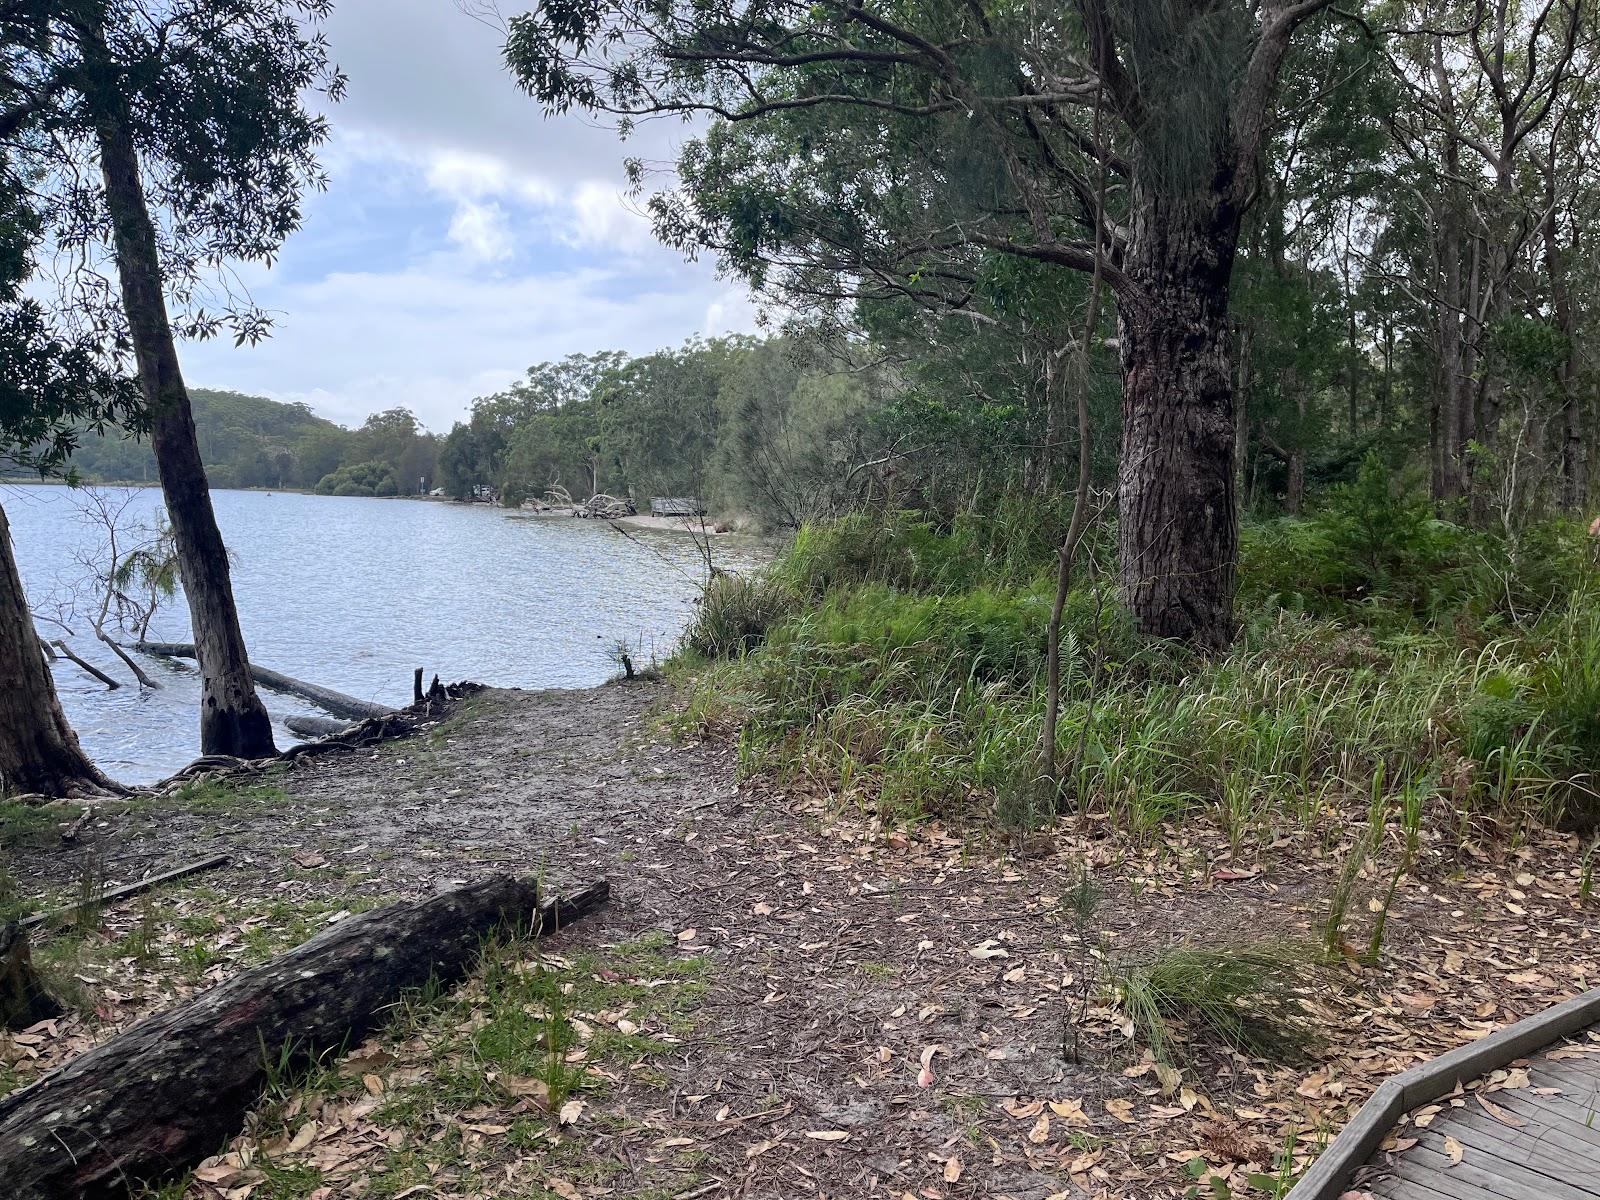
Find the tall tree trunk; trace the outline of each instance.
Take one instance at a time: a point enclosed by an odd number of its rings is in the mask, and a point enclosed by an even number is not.
[[[156,236],[144,192],[125,99],[118,88],[116,73],[102,64],[95,125],[125,312],[136,357],[139,380],[151,421],[151,440],[178,553],[181,579],[189,606],[202,683],[201,752],[255,758],[275,753],[269,718],[254,689],[232,591],[227,551],[216,523],[198,445],[189,397],[183,380],[165,304]]]
[[[4,510],[0,507],[0,788],[9,793],[38,793],[58,797],[85,791],[111,790],[116,787],[86,758],[64,715],[27,603],[13,553],[9,526]]]
[[[1234,467],[1235,430],[1228,339],[1229,284],[1239,229],[1239,215],[1228,203],[1147,195],[1136,198],[1130,241],[1123,268],[1130,286],[1119,299],[1120,353],[1124,376],[1123,445],[1119,470],[1119,573],[1123,599],[1143,632],[1218,650],[1232,642],[1237,550],[1237,503]]]

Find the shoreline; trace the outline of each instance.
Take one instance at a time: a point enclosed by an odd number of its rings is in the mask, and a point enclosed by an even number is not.
[[[521,509],[504,509],[505,515],[513,519],[582,519],[597,520],[631,529],[695,534],[715,538],[741,535],[753,536],[746,531],[732,528],[718,530],[717,523],[706,519],[705,523],[689,518],[659,517],[643,513],[625,517],[607,518],[576,518],[572,509],[548,508],[543,510]]]

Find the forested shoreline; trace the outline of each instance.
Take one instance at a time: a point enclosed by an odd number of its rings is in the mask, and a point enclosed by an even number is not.
[[[112,779],[82,752],[53,685],[70,641],[47,637],[0,527],[0,851],[0,1000],[0,1164],[44,1200],[146,1186],[188,1200],[666,1196],[1271,1197],[1536,1195],[1600,1173],[1596,858],[1600,853],[1600,120],[1600,11],[1595,0],[1335,4],[1327,0],[1076,0],[1060,9],[965,0],[538,0],[520,12],[464,1],[548,153],[582,120],[646,142],[605,157],[627,187],[615,210],[482,148],[449,104],[427,116],[456,137],[420,174],[455,206],[432,245],[483,284],[512,274],[523,237],[559,266],[623,246],[621,208],[754,302],[771,331],[620,351],[578,344],[431,432],[400,407],[345,430],[304,407],[187,386],[180,344],[268,337],[274,316],[233,286],[243,268],[271,268],[322,189],[345,79],[324,30],[333,0],[15,0],[0,13],[0,457],[36,475],[157,478],[167,519],[110,547],[91,633],[137,677],[153,606],[182,587],[193,629],[200,759],[152,789]],[[681,644],[651,661],[625,638],[608,649],[620,675],[590,692],[522,692],[412,677],[412,705],[281,752],[250,661],[210,488],[255,486],[352,496],[441,495],[518,507],[599,497],[608,517],[658,497],[782,534],[768,570],[738,571],[704,524],[672,544],[697,594]],[[396,585],[433,605],[441,585],[476,608],[493,640],[509,621],[603,635],[531,603],[564,586],[599,614],[593,558],[565,576],[518,556],[540,538],[654,553],[621,526],[500,520],[438,506],[333,505],[295,499],[261,507],[375,517],[383,553],[404,554],[397,517],[470,522],[507,539],[480,567]],[[616,890],[623,903],[572,931],[539,895],[552,877],[589,915]],[[643,283],[679,338],[719,313]],[[171,1087],[161,1030],[182,1031],[183,1088]],[[103,885],[114,854],[147,900]],[[396,958],[383,930],[425,934]],[[422,75],[460,68],[431,45]]]

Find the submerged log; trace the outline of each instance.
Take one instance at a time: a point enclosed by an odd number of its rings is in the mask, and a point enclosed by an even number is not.
[[[536,883],[500,874],[420,902],[393,905],[347,918],[289,952],[137,1025],[0,1103],[0,1172],[10,1200],[59,1200],[121,1196],[174,1173],[217,1151],[238,1129],[282,1054],[291,1069],[356,1042],[385,1016],[402,993],[436,979],[450,984],[471,970],[483,938],[502,925],[556,929],[605,904],[610,892],[603,880],[539,910]]]
[[[317,705],[335,716],[358,720],[391,714],[394,710],[387,706],[363,700],[314,684],[308,683],[252,663],[250,667],[252,678],[261,686],[275,691],[298,696]],[[196,658],[193,644],[150,642],[140,641],[132,647],[141,652],[164,657]]]
[[[61,655],[100,682],[109,690],[116,690],[121,686],[119,682],[106,674],[73,652],[64,640],[56,638],[53,643]]]

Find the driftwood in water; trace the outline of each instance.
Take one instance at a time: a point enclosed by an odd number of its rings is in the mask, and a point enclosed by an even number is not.
[[[261,686],[277,691],[298,696],[311,702],[336,716],[357,720],[387,715],[395,711],[387,706],[349,696],[333,690],[299,680],[252,663],[250,667],[252,678]],[[133,648],[141,652],[164,657],[195,658],[193,644],[180,643],[137,642]]]
[[[151,678],[119,644],[102,630],[97,628],[96,633],[100,640],[110,648],[129,669],[141,686],[153,690],[159,690],[161,685]]]
[[[60,1016],[63,1010],[49,994],[35,972],[31,959],[27,930],[17,922],[12,921],[0,926],[0,1026],[16,1031],[25,1029],[37,1022]]]
[[[62,639],[55,639],[53,643],[62,656],[79,667],[105,685],[108,690],[115,690],[121,687],[120,683],[74,653]]]
[[[70,916],[86,905],[99,906],[142,893],[162,884],[225,865],[230,861],[230,853],[221,853],[216,855],[120,886],[105,890],[92,900],[70,906],[64,909],[31,915],[20,922],[22,928],[27,929],[56,917]]]
[[[284,724],[292,732],[306,738],[319,738],[343,733],[352,727],[350,721],[311,716],[293,715],[285,718]]]
[[[355,1043],[387,1014],[403,992],[436,980],[453,983],[471,969],[483,938],[500,925],[558,927],[600,907],[610,895],[603,881],[539,911],[535,882],[499,875],[416,903],[403,903],[346,918],[295,949],[134,1027],[0,1103],[0,1172],[10,1200],[51,1200],[124,1196],[140,1184],[168,1177],[215,1151],[238,1130],[267,1080],[267,1063],[285,1052],[292,1066]]]

